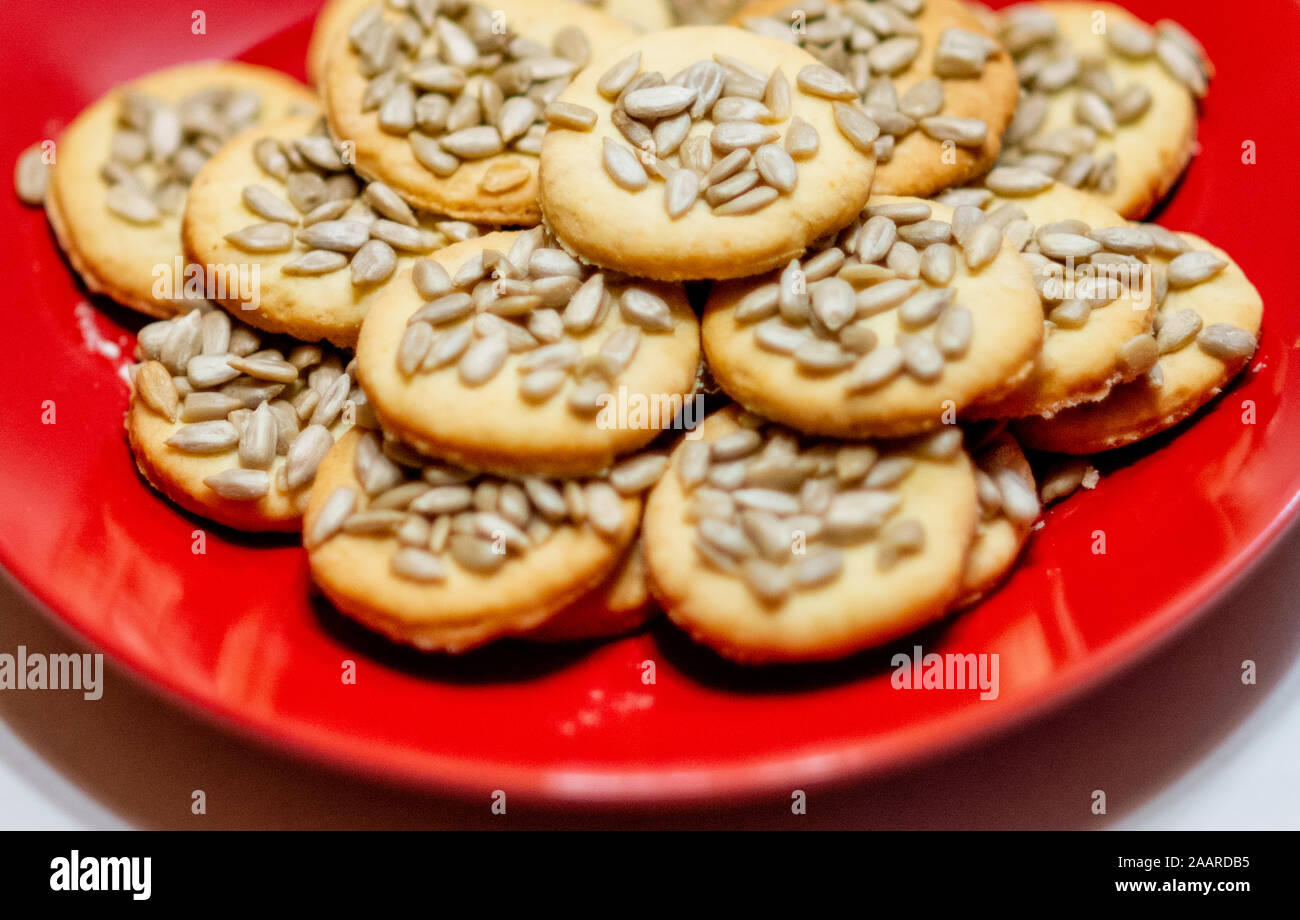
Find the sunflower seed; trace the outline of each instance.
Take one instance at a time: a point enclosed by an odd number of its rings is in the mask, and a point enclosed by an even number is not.
[[[323,394],[320,401],[311,415],[309,424],[317,424],[329,428],[336,421],[350,390],[351,382],[347,375],[341,375],[330,384]]]
[[[291,383],[298,378],[298,368],[278,357],[253,355],[246,357],[231,356],[227,358],[227,363],[234,369],[255,379],[283,383]]]
[[[155,203],[141,190],[119,183],[109,188],[105,194],[105,204],[108,210],[117,217],[132,223],[144,225],[155,223],[161,218],[161,212]]]
[[[847,260],[843,250],[837,247],[830,247],[815,255],[803,265],[804,280],[810,284],[826,279],[837,273]]]
[[[281,273],[296,276],[316,276],[330,273],[338,270],[348,265],[349,260],[347,256],[342,253],[318,249],[314,249],[292,260],[281,267]]]
[[[1205,251],[1181,253],[1168,264],[1168,281],[1171,288],[1178,289],[1191,287],[1202,283],[1222,271],[1228,263],[1211,252]]]
[[[754,213],[764,208],[780,197],[780,192],[769,186],[759,186],[717,206],[712,210],[715,216],[740,216]]]
[[[239,435],[234,425],[224,420],[215,420],[184,425],[175,431],[166,441],[168,445],[187,453],[203,454],[220,453],[236,446],[239,441]]]
[[[159,361],[148,361],[141,365],[134,381],[135,391],[147,407],[171,421],[176,421],[179,405],[179,395],[168,371]]]
[[[872,351],[858,360],[845,380],[845,390],[854,393],[875,389],[891,380],[901,372],[904,361],[902,351],[895,347],[883,347]]]
[[[640,70],[641,52],[637,51],[616,63],[602,74],[596,85],[597,91],[608,100],[614,101]]]
[[[645,187],[649,182],[644,168],[637,157],[620,144],[606,138],[603,143],[603,164],[606,172],[615,183],[626,190],[635,191]]]
[[[267,403],[263,403],[254,410],[247,424],[243,427],[238,445],[238,454],[240,463],[244,468],[263,470],[269,469],[275,458],[278,431],[274,415]]]
[[[23,151],[15,165],[14,178],[16,194],[23,203],[32,206],[38,206],[43,204],[47,190],[50,170],[44,159],[44,151],[41,144],[33,144]],[[140,138],[138,134],[131,135]]]
[[[838,100],[857,99],[858,94],[850,82],[841,74],[821,63],[802,67],[796,75],[796,84],[801,91],[827,99]]]
[[[1255,337],[1245,330],[1226,323],[1214,323],[1204,328],[1197,337],[1197,344],[1205,353],[1222,360],[1230,360],[1246,357],[1254,353],[1257,346]]]
[[[833,543],[859,543],[878,530],[899,505],[900,498],[892,493],[874,489],[860,489],[837,493],[832,499],[830,505],[824,515],[825,537]]]
[[[785,148],[792,158],[796,160],[804,160],[815,156],[819,149],[820,142],[819,133],[814,126],[798,116],[793,116],[790,121],[785,138]]]
[[[230,469],[207,477],[202,481],[221,498],[238,501],[254,501],[266,496],[270,489],[270,477],[263,469]]]
[[[300,230],[297,238],[313,249],[327,250],[342,253],[354,253],[363,246],[370,236],[370,227],[361,221],[348,219],[322,221]]]
[[[1118,124],[1125,125],[1135,122],[1149,109],[1152,101],[1151,93],[1146,87],[1139,84],[1131,84],[1119,92],[1111,104],[1114,117]]]
[[[1054,307],[1048,315],[1048,319],[1056,326],[1069,329],[1077,329],[1085,326],[1091,314],[1091,306],[1087,301],[1079,299],[1069,299]]]
[[[659,296],[641,288],[627,287],[619,297],[620,312],[625,320],[651,332],[659,332],[670,331],[673,326],[672,314],[667,302]]]
[[[1137,59],[1148,57],[1155,51],[1155,37],[1146,26],[1122,21],[1110,23],[1106,31],[1106,39],[1109,46],[1124,56]]]
[[[356,504],[357,493],[352,489],[344,486],[336,488],[326,501],[305,535],[305,544],[310,549],[320,545],[340,531],[343,523],[351,514]]]
[[[923,132],[935,140],[944,141],[952,141],[960,146],[971,147],[979,147],[984,145],[988,136],[988,124],[980,119],[938,115],[921,119],[920,126]]]
[[[1198,59],[1182,45],[1162,35],[1155,42],[1155,55],[1166,71],[1200,99],[1206,95],[1208,86],[1205,74]]]
[[[1195,310],[1185,309],[1162,313],[1161,323],[1156,336],[1156,341],[1161,355],[1177,351],[1191,342],[1201,331],[1204,322]]]
[[[1054,182],[1053,177],[1037,170],[1018,166],[998,166],[985,175],[984,184],[987,188],[999,195],[1006,197],[1032,195],[1049,188]]]
[[[509,352],[509,343],[505,333],[489,335],[474,342],[464,353],[458,363],[458,372],[461,382],[466,386],[478,386],[488,381],[501,369]]]
[[[832,332],[836,332],[846,325],[856,314],[855,292],[849,283],[841,279],[832,277],[819,282],[812,287],[811,309],[826,329]]]
[[[187,362],[185,368],[185,375],[194,387],[200,389],[218,386],[234,380],[240,376],[241,371],[229,363],[230,357],[227,353],[215,355],[196,355]]]
[[[1142,334],[1129,339],[1120,349],[1118,355],[1121,364],[1131,375],[1135,376],[1146,372],[1154,366],[1159,358],[1160,352],[1155,339],[1151,335]]]

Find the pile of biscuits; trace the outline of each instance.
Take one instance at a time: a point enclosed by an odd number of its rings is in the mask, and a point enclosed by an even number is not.
[[[1263,303],[1236,263],[1208,241],[1140,221],[1173,185],[1194,152],[1197,109],[1214,72],[1197,40],[1171,21],[1147,25],[1113,4],[1051,0],[993,11],[965,0],[770,0],[712,5],[728,22],[673,26],[675,3],[511,0],[331,0],[318,18],[307,61],[316,92],[267,69],[228,62],[181,65],[112,90],[68,126],[52,159],[35,147],[16,166],[19,196],[44,206],[61,245],[87,287],[155,319],[139,330],[126,430],[137,465],[152,486],[190,512],[238,530],[301,532],[315,582],[340,611],[397,642],[454,654],[506,637],[552,642],[620,635],[661,611],[694,638],[738,662],[831,660],[891,640],[988,596],[1006,576],[1039,522],[1041,506],[1098,481],[1086,457],[1165,431],[1198,411],[1252,360]]]

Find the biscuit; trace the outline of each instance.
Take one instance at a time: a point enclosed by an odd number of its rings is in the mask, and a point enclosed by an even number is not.
[[[586,5],[563,0],[496,0],[491,5],[468,1],[454,19],[444,15],[412,18],[375,6],[365,8],[333,38],[322,88],[331,130],[339,140],[355,143],[355,169],[365,178],[383,180],[416,207],[480,223],[530,225],[539,221],[537,175],[541,136],[546,128],[540,114],[587,59],[633,38],[637,33],[617,20]],[[497,55],[506,56],[489,74],[485,68]]]
[[[126,426],[130,446],[141,473],[156,489],[190,512],[236,529],[252,531],[298,531],[317,467],[335,440],[356,422],[369,423],[362,397],[337,354],[326,354],[320,347],[266,339],[218,309],[202,307],[171,319],[148,324],[139,333]]]
[[[376,435],[353,433],[343,437],[322,464],[305,520],[304,537],[313,579],[343,613],[391,639],[429,651],[463,652],[499,637],[528,634],[584,596],[604,585],[618,570],[636,536],[642,505],[638,490],[621,494],[605,479],[573,484],[577,504],[570,503],[559,485],[543,480],[514,481],[479,475],[436,462],[418,466],[420,459],[381,447]]]
[[[848,84],[795,45],[729,27],[697,25],[649,35],[594,61],[561,95],[557,106],[573,107],[588,120],[547,131],[541,157],[540,202],[545,222],[565,247],[585,261],[642,277],[669,280],[733,278],[765,271],[798,256],[815,239],[848,223],[869,197],[874,159],[871,144],[878,130],[858,107],[823,95],[840,93]]]
[[[188,183],[230,134],[258,120],[276,118],[296,109],[314,111],[317,103],[306,88],[274,70],[233,62],[205,62],[180,65],[145,76],[114,89],[82,112],[61,135],[46,201],[47,214],[63,251],[88,288],[135,310],[158,318],[176,314],[176,293],[185,280],[177,276],[182,258],[179,229]]]
[[[1014,57],[1024,94],[1003,140],[1004,150],[999,163],[1031,168],[1097,195],[1108,207],[1133,220],[1147,213],[1172,187],[1193,156],[1196,134],[1196,98],[1204,95],[1212,69],[1199,46],[1193,47],[1182,30],[1163,20],[1155,29],[1111,3],[1057,1],[1011,6],[1002,12],[1000,39]]]
[[[654,614],[656,609],[651,598],[646,578],[643,551],[639,542],[634,543],[620,567],[598,588],[564,609],[524,637],[530,641],[550,643],[571,642],[613,637],[634,631],[644,625]]]
[[[292,117],[252,130],[231,141],[206,164],[192,183],[181,230],[186,257],[193,263],[258,269],[258,300],[250,307],[235,290],[214,299],[249,325],[306,341],[326,340],[341,347],[354,347],[365,312],[375,292],[421,255],[480,233],[476,225],[415,213],[386,185],[356,180],[344,161],[348,153],[327,138],[318,118]],[[347,233],[331,236],[330,229],[360,231],[356,239],[342,240]],[[302,238],[309,233],[319,234],[320,249]],[[263,234],[241,244],[241,232]],[[318,158],[316,164],[302,155],[302,148]],[[370,233],[354,225],[353,221],[370,225]],[[274,231],[283,238],[267,242]]]
[[[876,194],[927,197],[947,187],[962,184],[987,171],[1000,152],[1002,135],[1016,107],[1018,86],[1012,62],[972,10],[958,0],[928,0],[909,16],[901,5],[882,3],[791,3],[786,0],[759,0],[742,8],[733,20],[752,30],[797,43],[849,78],[866,108],[884,133],[876,142],[877,166],[872,191]],[[964,130],[975,132],[958,140],[944,132],[944,123],[928,121],[932,117],[973,120]]]
[[[956,427],[905,446],[813,441],[802,444],[795,434],[730,407],[706,419],[701,441],[682,441],[648,500],[642,532],[651,589],[671,619],[693,637],[729,658],[748,663],[826,660],[884,643],[942,617],[958,594],[978,517],[974,473]]]
[[[1130,444],[1176,425],[1213,398],[1248,364],[1256,348],[1264,309],[1259,293],[1227,253],[1191,233],[1176,235],[1188,249],[1176,255],[1167,251],[1153,254],[1156,301],[1161,305],[1154,324],[1158,361],[1145,376],[1114,389],[1105,400],[1068,409],[1049,419],[1023,419],[1012,425],[1016,435],[1026,447],[1072,454],[1092,453]]]
[[[319,84],[325,73],[326,59],[331,45],[340,32],[345,32],[358,13],[375,4],[377,0],[329,0],[318,14],[314,24],[307,54],[307,74],[313,84]],[[639,32],[658,31],[672,26],[672,15],[666,0],[582,0],[585,5],[597,8]]]
[[[1040,510],[1033,472],[1015,439],[1006,433],[1000,433],[972,451],[980,513],[979,521],[964,574],[961,596],[954,607],[959,609],[973,605],[991,593],[1008,574],[1029,539]]]
[[[699,362],[699,325],[680,286],[630,281],[590,270],[548,243],[542,227],[520,232],[498,232],[451,246],[393,280],[377,295],[364,322],[357,349],[359,378],[386,430],[425,453],[470,467],[507,474],[588,475],[604,469],[617,457],[645,446],[684,408],[690,410]]]
[[[1025,383],[998,399],[984,399],[962,415],[967,419],[1049,416],[1067,407],[1104,398],[1113,386],[1131,380],[1146,370],[1141,361],[1134,362],[1132,352],[1142,352],[1153,322],[1152,293],[1146,255],[1154,241],[1126,238],[1132,234],[1107,235],[1105,229],[1126,227],[1126,221],[1092,195],[1055,182],[1039,193],[1003,199],[994,197],[985,207],[983,219],[1002,224],[1015,245],[1022,245],[1042,301],[1046,332],[1040,358]],[[1039,240],[1044,233],[1068,231],[1072,238],[1056,242],[1098,249],[1094,255],[1049,258],[1042,254]],[[1088,234],[1111,242],[1109,246],[1092,239]]]
[[[949,424],[969,405],[1014,387],[1031,372],[1043,339],[1042,311],[1025,262],[997,229],[953,237],[953,210],[940,203],[880,197],[821,251],[770,275],[716,285],[710,294],[702,323],[704,349],[713,378],[745,408],[804,431],[836,437],[898,437]]]

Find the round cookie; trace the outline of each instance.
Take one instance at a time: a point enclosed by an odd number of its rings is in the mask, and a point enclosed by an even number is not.
[[[1205,94],[1212,67],[1182,29],[1162,20],[1155,30],[1118,6],[1089,2],[1046,2],[1011,6],[1002,12],[1000,38],[1014,57],[1020,82],[1025,91],[1003,141],[1002,164],[1034,169],[1097,195],[1108,207],[1131,219],[1144,215],[1167,193],[1189,162],[1195,146],[1197,112],[1195,99]]]
[[[47,215],[64,252],[88,288],[135,310],[160,318],[176,314],[176,293],[186,279],[175,277],[182,258],[180,239],[181,214],[189,182],[225,139],[255,121],[280,117],[294,110],[315,111],[317,102],[307,89],[275,70],[234,62],[205,62],[180,65],[148,75],[114,89],[78,115],[61,136],[46,201]]]
[[[593,271],[547,243],[542,227],[520,232],[496,232],[443,249],[389,283],[372,303],[357,346],[359,378],[386,430],[425,453],[472,467],[506,474],[589,475],[606,468],[615,458],[645,446],[667,427],[692,395],[699,363],[699,326],[680,286],[634,282]]]
[[[1094,196],[1055,182],[1044,190],[1030,195],[989,199],[980,218],[1001,225],[1014,245],[1021,246],[1042,300],[1046,331],[1042,351],[1033,372],[1021,386],[997,399],[983,399],[963,415],[969,419],[1049,416],[1067,407],[1104,398],[1115,385],[1131,380],[1147,370],[1150,357],[1150,332],[1153,320],[1151,275],[1146,259],[1155,242],[1139,234],[1106,232],[1109,228],[1125,228],[1128,223]],[[1041,236],[1067,230],[1069,239],[1052,238],[1048,252],[1067,252],[1070,244],[1099,251],[1093,256],[1047,258],[1042,252]]]
[[[1001,149],[1001,136],[1015,110],[1018,88],[1012,61],[975,14],[961,0],[935,0],[909,5],[882,3],[792,3],[787,0],[757,0],[740,10],[734,21],[754,31],[795,42],[850,79],[865,107],[884,133],[876,142],[877,167],[872,189],[875,194],[928,197],[942,189],[969,181],[989,169]],[[949,124],[946,119],[960,119],[967,123]]]
[[[871,185],[877,128],[856,105],[825,97],[848,86],[840,76],[819,65],[814,57],[791,44],[729,27],[696,25],[649,35],[594,61],[562,94],[555,106],[574,120],[555,124],[545,135],[541,160],[540,202],[546,224],[572,253],[587,262],[644,277],[666,280],[734,278],[767,270],[798,256],[815,239],[848,223],[866,201]]]
[[[267,339],[215,308],[200,308],[174,318],[145,325],[139,335],[126,425],[128,440],[141,473],[156,488],[181,507],[218,523],[247,531],[298,531],[317,467],[338,436],[357,424],[372,424],[362,396],[338,355],[324,353],[320,347]]]
[[[748,409],[806,432],[839,437],[896,437],[928,430],[948,422],[977,400],[1007,391],[1029,375],[1044,337],[1041,308],[1025,263],[998,230],[968,234],[951,243],[953,210],[936,202],[880,197],[823,250],[770,275],[716,285],[710,293],[702,324],[704,349],[717,384]]]
[[[259,281],[257,302],[250,306],[235,292],[214,299],[240,319],[259,328],[307,341],[326,340],[342,347],[354,347],[362,320],[374,293],[423,254],[478,234],[476,225],[415,213],[385,184],[359,182],[345,163],[346,153],[325,136],[319,117],[292,117],[249,131],[230,142],[203,167],[191,186],[182,227],[182,240],[188,260],[203,265],[256,267]],[[302,154],[303,149],[317,158],[315,163]],[[370,233],[355,223],[369,224]]]
[[[334,36],[322,88],[332,133],[340,140],[354,142],[356,171],[366,178],[383,180],[416,207],[480,223],[528,225],[538,222],[537,159],[545,126],[540,114],[589,58],[635,37],[635,32],[617,20],[583,4],[557,0],[497,0],[487,5],[469,0],[454,18],[435,13],[432,5],[416,3],[410,16],[372,4],[356,15]],[[490,72],[486,71],[498,54],[505,56]]]
[[[636,535],[641,509],[640,490],[651,484],[642,479],[622,495],[605,479],[564,487],[544,480],[508,481],[431,462],[424,466],[419,458],[382,447],[374,434],[351,433],[342,439],[322,464],[303,526],[313,580],[342,612],[392,639],[430,651],[463,652],[500,636],[528,634],[614,576]],[[564,488],[580,497],[567,500]]]
[[[674,452],[671,467],[649,496],[642,535],[652,590],[673,622],[726,657],[748,663],[832,660],[891,640],[941,617],[958,595],[978,513],[973,468],[955,427],[908,445],[872,445],[861,442],[800,442],[795,434],[730,407],[705,420],[700,441],[683,441]]]
[[[530,641],[550,643],[583,641],[618,636],[641,628],[654,614],[655,610],[646,579],[643,549],[639,542],[634,544],[620,567],[597,589],[561,611],[524,637]]]
[[[1068,409],[1049,419],[1021,419],[1013,427],[1018,438],[1029,448],[1082,455],[1127,445],[1178,424],[1215,396],[1248,364],[1256,348],[1264,309],[1260,295],[1235,262],[1223,251],[1190,232],[1176,235],[1188,249],[1175,256],[1158,252],[1152,259],[1156,274],[1155,290],[1160,309],[1156,316],[1155,331],[1160,360],[1145,377],[1115,388],[1105,400]]]
[[[973,605],[991,593],[1009,572],[1029,538],[1040,510],[1033,473],[1015,438],[1000,432],[973,452],[980,517],[963,578],[963,588],[960,598],[954,606],[958,609]]]

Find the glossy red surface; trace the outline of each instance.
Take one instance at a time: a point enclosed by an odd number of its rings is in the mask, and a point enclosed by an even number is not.
[[[7,287],[5,400],[0,433],[0,562],[63,622],[148,681],[203,712],[272,744],[368,773],[481,795],[500,788],[521,796],[594,801],[639,801],[736,796],[848,778],[899,766],[1013,724],[1102,679],[1184,626],[1252,562],[1294,514],[1300,487],[1300,317],[1292,306],[1294,247],[1295,182],[1300,6],[1280,0],[1242,5],[1227,18],[1220,3],[1136,0],[1126,5],[1148,20],[1174,15],[1203,40],[1218,69],[1200,130],[1201,152],[1159,218],[1166,226],[1193,230],[1231,251],[1260,289],[1266,304],[1265,331],[1255,365],[1194,424],[1104,460],[1101,486],[1051,510],[1014,576],[990,602],[904,643],[927,651],[1000,654],[1000,696],[983,702],[974,691],[892,690],[888,650],[829,667],[756,673],[725,666],[666,627],[611,643],[577,649],[494,648],[461,660],[429,659],[388,648],[310,598],[305,558],[294,542],[216,531],[170,506],[138,479],[120,426],[127,393],[119,371],[141,321],[125,310],[87,298],[64,265],[41,215],[0,194],[8,241],[0,256]],[[113,82],[183,58],[236,55],[300,75],[313,3],[206,3],[208,34],[191,36],[191,10],[174,3],[75,4],[54,14],[46,3],[12,0],[6,4],[6,46],[18,49],[1,60],[4,164],[34,139],[50,137]],[[340,682],[344,660],[358,663],[356,686]],[[206,555],[191,551],[200,528],[208,530]],[[1256,165],[1241,162],[1246,141],[1256,145]],[[1098,530],[1105,531],[1106,554],[1091,552]],[[655,684],[641,681],[646,661],[655,663]],[[1256,423],[1242,423],[1247,400],[1255,405]],[[41,421],[52,403],[56,423]]]

